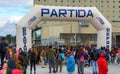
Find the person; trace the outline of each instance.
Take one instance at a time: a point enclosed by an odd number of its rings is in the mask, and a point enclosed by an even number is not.
[[[49,67],[49,73],[51,73],[51,69],[53,68],[53,72],[56,73],[55,68],[55,56],[56,54],[53,48],[51,47],[53,46],[49,46],[49,48],[47,52],[47,55]]]
[[[8,69],[6,74],[23,74],[22,70],[17,69],[16,64],[16,62],[15,61],[11,59],[11,60],[8,61]]]
[[[46,51],[47,50],[43,49],[40,55],[41,63],[41,67],[44,68],[45,68],[44,59],[46,56]]]
[[[67,54],[67,58],[68,56],[67,60],[66,65],[68,73],[69,74],[73,74],[75,70],[75,60],[73,55],[71,51],[68,51]]]
[[[77,57],[77,62],[78,70],[78,74],[84,74],[84,64],[85,52],[84,52],[82,47],[81,46],[78,50]],[[83,59],[83,61],[79,60],[82,59]]]
[[[32,74],[32,66],[34,66],[34,74],[36,74],[36,64],[37,54],[38,56],[37,50],[33,47],[29,50],[31,50],[29,54],[30,62],[30,74]]]
[[[57,49],[56,58],[56,72],[58,72],[58,68],[60,65],[60,69],[59,72],[62,72],[62,56],[61,58],[62,54],[62,50],[60,48],[58,51]]]
[[[6,74],[7,68],[7,63],[4,63],[4,64],[1,70],[0,69],[0,74]]]
[[[99,57],[97,61],[98,67],[98,74],[108,74],[108,67],[106,59],[105,54],[104,52],[101,52]]]
[[[92,68],[93,74],[97,74],[98,72],[98,66],[97,61],[99,57],[99,55],[97,49],[92,49],[93,51],[91,54],[92,64]]]
[[[1,65],[0,69],[1,69],[4,63],[4,59],[7,51],[7,48],[5,48],[9,45],[6,43],[6,39],[3,37],[1,42],[0,43],[0,51],[1,61]]]

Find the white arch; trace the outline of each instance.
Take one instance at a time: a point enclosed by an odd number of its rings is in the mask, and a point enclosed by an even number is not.
[[[101,48],[99,47],[104,46],[110,49],[111,49],[111,25],[98,10],[96,7],[70,7],[54,6],[47,6],[35,5],[30,12],[29,12],[18,22],[17,27],[17,49],[21,47],[21,48],[25,49],[29,49],[32,45],[31,38],[31,31],[33,27],[33,26],[37,25],[40,21],[44,20],[55,21],[62,21],[60,20],[67,21],[88,21],[94,26],[97,31],[97,48]]]

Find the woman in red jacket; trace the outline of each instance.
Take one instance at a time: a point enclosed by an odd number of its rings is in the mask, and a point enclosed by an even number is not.
[[[106,53],[102,52],[101,51],[99,59],[97,60],[98,66],[98,74],[107,74],[108,72],[108,66],[106,61],[105,54]]]

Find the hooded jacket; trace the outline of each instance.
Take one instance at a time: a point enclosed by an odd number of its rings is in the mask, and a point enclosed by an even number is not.
[[[67,69],[67,71],[70,72],[74,72],[75,70],[75,63],[74,56],[72,55],[70,55],[67,60],[67,65],[66,63]]]
[[[106,53],[102,52],[101,51],[99,59],[97,60],[98,66],[98,74],[107,74],[108,72],[108,66],[106,61],[105,54]]]

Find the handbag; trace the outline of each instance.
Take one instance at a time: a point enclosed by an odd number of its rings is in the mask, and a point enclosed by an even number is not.
[[[84,62],[84,56],[81,56],[80,61],[80,62]]]

